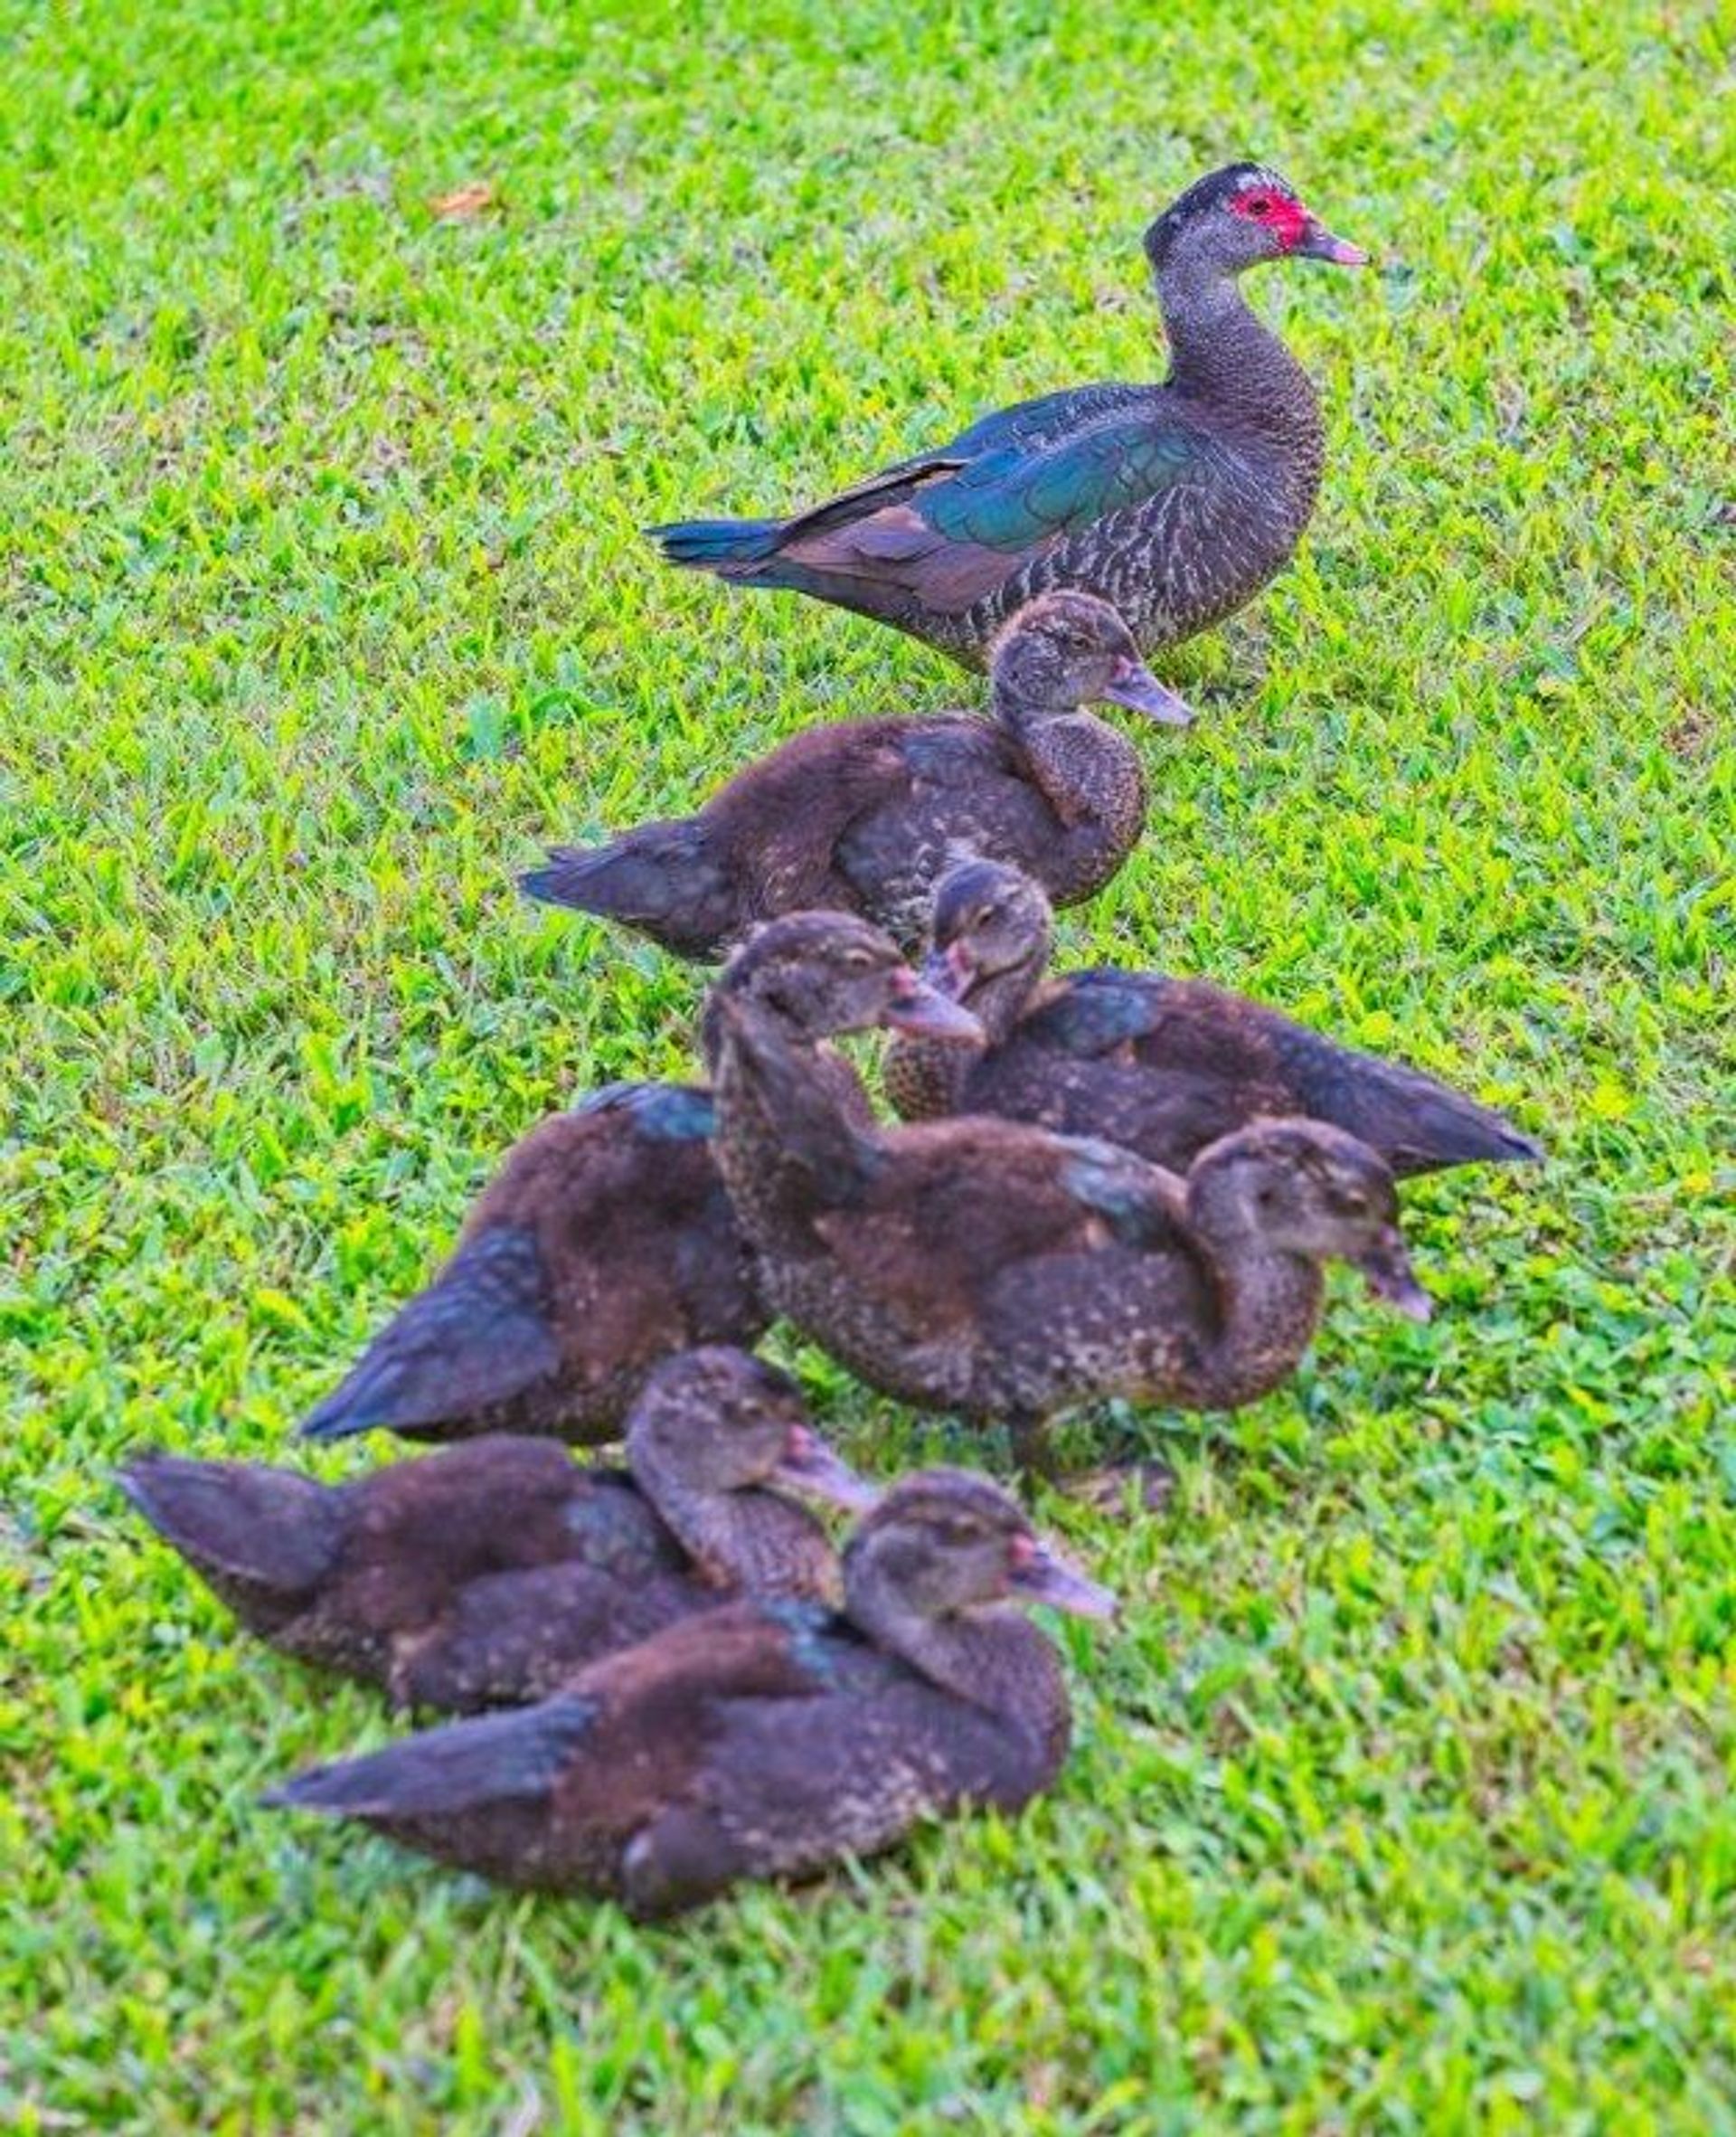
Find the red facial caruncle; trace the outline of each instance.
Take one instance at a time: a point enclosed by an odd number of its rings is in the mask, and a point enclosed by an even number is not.
[[[1298,201],[1286,192],[1268,186],[1251,186],[1234,194],[1226,204],[1231,212],[1270,229],[1282,251],[1289,251],[1300,244],[1307,233],[1309,218]]]

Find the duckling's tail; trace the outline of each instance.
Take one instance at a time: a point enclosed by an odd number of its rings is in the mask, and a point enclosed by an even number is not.
[[[1404,1064],[1380,1062],[1377,1073],[1358,1079],[1354,1120],[1341,1123],[1386,1155],[1395,1175],[1402,1178],[1465,1164],[1535,1162],[1544,1156],[1540,1145],[1493,1110]]]
[[[646,528],[643,532],[658,545],[665,561],[681,568],[708,571],[724,577],[746,576],[775,556],[788,523],[778,518],[691,520]]]
[[[710,850],[703,826],[693,818],[645,825],[597,847],[553,847],[545,866],[522,874],[519,886],[529,897],[609,918],[638,930],[679,955],[709,959],[734,937],[737,921],[726,873]]]
[[[344,1527],[340,1493],[334,1488],[283,1469],[239,1462],[196,1461],[149,1451],[125,1464],[117,1480],[130,1501],[150,1525],[232,1606],[252,1616],[306,1596],[329,1576],[341,1549]]]
[[[264,1803],[362,1819],[435,1818],[473,1812],[503,1802],[537,1802],[549,1796],[596,1718],[596,1701],[563,1693],[527,1708],[453,1723],[409,1736],[370,1755],[311,1769],[271,1788],[261,1800]]]

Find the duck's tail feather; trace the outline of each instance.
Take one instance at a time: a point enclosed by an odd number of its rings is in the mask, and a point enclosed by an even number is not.
[[[520,887],[531,898],[607,917],[644,931],[674,950],[702,956],[730,937],[731,919],[727,876],[711,851],[703,825],[692,818],[642,826],[597,847],[553,847],[543,867],[524,872],[519,878]]]
[[[495,1225],[460,1246],[434,1281],[405,1304],[375,1338],[340,1385],[301,1420],[297,1436],[323,1442],[381,1427],[412,1436],[464,1436],[458,1431],[438,1433],[436,1427],[456,1427],[512,1400],[561,1368],[561,1354],[552,1326],[548,1279],[534,1232],[521,1225]]]
[[[1360,1083],[1354,1131],[1373,1146],[1386,1152],[1397,1176],[1406,1177],[1464,1164],[1534,1162],[1543,1158],[1542,1147],[1494,1110],[1417,1071],[1393,1064],[1381,1064],[1382,1073]]]
[[[788,523],[781,519],[769,517],[744,519],[703,519],[669,523],[643,530],[658,546],[665,560],[680,568],[707,571],[727,577],[747,575],[773,558]]]
[[[163,1538],[212,1582],[286,1600],[306,1594],[328,1576],[341,1549],[344,1528],[340,1492],[318,1480],[273,1467],[230,1461],[205,1461],[147,1451],[124,1464],[117,1479],[129,1500]]]
[[[599,1712],[596,1700],[564,1693],[529,1707],[458,1722],[410,1735],[372,1754],[311,1769],[269,1789],[261,1800],[268,1805],[316,1811],[329,1815],[393,1820],[451,1816],[506,1801],[537,1801],[549,1795]]]

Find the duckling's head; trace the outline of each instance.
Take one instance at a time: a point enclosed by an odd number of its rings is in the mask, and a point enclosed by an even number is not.
[[[954,1000],[970,1005],[975,993],[1009,974],[1028,974],[1033,981],[1047,965],[1053,945],[1053,914],[1043,887],[1018,869],[998,862],[971,857],[952,864],[937,884],[931,916],[931,948],[922,969],[923,980]]]
[[[989,649],[989,676],[999,715],[1017,724],[1069,715],[1100,699],[1138,711],[1165,724],[1187,724],[1192,716],[1184,703],[1163,686],[1143,664],[1131,633],[1115,608],[1099,598],[1071,589],[1043,593],[1014,610],[1000,629]]]
[[[1157,276],[1181,267],[1206,276],[1234,276],[1267,260],[1300,257],[1350,267],[1369,265],[1369,256],[1361,249],[1334,235],[1303,203],[1292,184],[1268,166],[1241,160],[1213,170],[1190,186],[1149,226],[1145,241],[1148,260]]]
[[[1040,1539],[1014,1496],[979,1473],[943,1468],[910,1474],[893,1484],[854,1533],[844,1555],[844,1584],[847,1607],[865,1606],[873,1617],[882,1616],[889,1602],[901,1615],[937,1620],[1005,1603],[1043,1603],[1075,1615],[1106,1618],[1115,1614],[1116,1600]]]
[[[922,981],[906,966],[890,938],[863,920],[843,912],[818,912],[788,914],[763,925],[732,958],[718,987],[721,997],[740,1007],[770,1015],[793,1035],[810,1041],[883,1026],[909,1035],[946,1040],[979,1040],[980,1028],[969,1014]]]
[[[633,1407],[626,1436],[628,1457],[635,1472],[672,1484],[693,1498],[717,1497],[757,1488],[790,1490],[860,1510],[875,1503],[876,1494],[814,1431],[801,1390],[789,1376],[767,1362],[734,1347],[716,1346],[680,1353],[663,1362],[648,1377]]]
[[[1359,1139],[1320,1121],[1300,1118],[1263,1121],[1222,1138],[1198,1155],[1189,1176],[1189,1205],[1212,1213],[1213,1225],[1274,1252],[1294,1253],[1316,1262],[1338,1258],[1357,1267],[1376,1296],[1415,1320],[1429,1319],[1432,1303],[1414,1276],[1401,1232],[1394,1178],[1382,1158]]]

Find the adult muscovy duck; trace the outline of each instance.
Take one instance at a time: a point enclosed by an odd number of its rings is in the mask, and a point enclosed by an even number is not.
[[[890,624],[976,667],[1002,620],[1033,594],[1061,586],[1096,593],[1118,610],[1146,655],[1210,627],[1249,601],[1288,562],[1315,508],[1324,461],[1324,431],[1316,393],[1305,371],[1242,300],[1238,277],[1264,261],[1297,258],[1363,266],[1368,255],[1326,231],[1275,171],[1242,161],[1202,177],[1154,222],[1145,240],[1172,357],[1163,383],[1099,383],[1053,392],[984,417],[948,445],[913,457],[788,518],[684,521],[648,530],[668,561],[750,586],[792,589]]]

